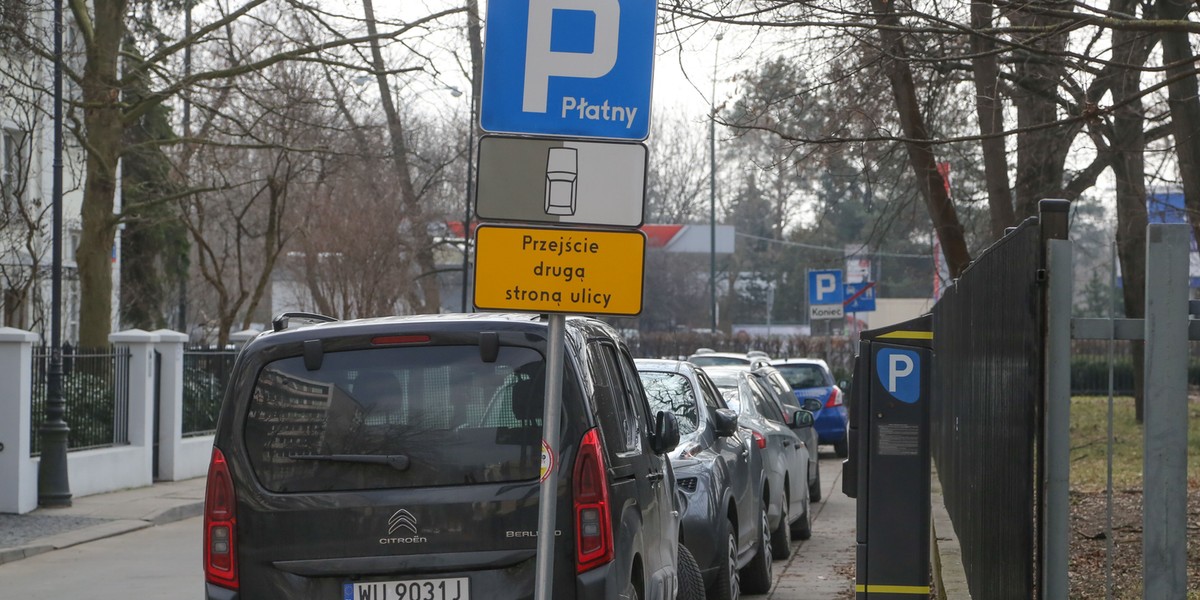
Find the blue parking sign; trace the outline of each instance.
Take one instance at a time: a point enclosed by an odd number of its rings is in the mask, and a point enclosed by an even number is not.
[[[829,304],[840,305],[844,302],[843,274],[842,270],[812,270],[808,272],[809,294],[809,305],[822,305]]]
[[[482,129],[492,132],[638,140],[645,139],[649,134],[656,9],[656,2],[645,0],[489,0],[480,117]]]

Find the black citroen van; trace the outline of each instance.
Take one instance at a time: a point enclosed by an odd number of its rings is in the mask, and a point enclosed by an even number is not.
[[[223,403],[208,476],[204,517],[203,554],[207,599],[416,600],[502,600],[534,597],[539,484],[543,461],[558,471],[557,522],[551,597],[558,599],[674,599],[677,593],[678,525],[670,467],[664,455],[678,443],[678,427],[670,412],[651,415],[630,354],[612,327],[590,318],[568,318],[558,456],[544,455],[541,442],[548,326],[536,316],[476,314],[403,317],[340,321],[309,315],[283,315],[241,351]]]

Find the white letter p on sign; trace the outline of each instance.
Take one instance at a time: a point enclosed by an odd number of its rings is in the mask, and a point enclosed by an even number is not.
[[[523,104],[523,112],[545,113],[547,108],[548,81],[551,76],[589,78],[597,78],[605,75],[616,65],[618,46],[620,7],[617,0],[530,0],[527,39]],[[595,24],[592,52],[553,52],[551,48],[553,13],[557,10],[588,11],[595,14]]]
[[[893,394],[897,392],[897,381],[912,374],[914,367],[914,362],[911,357],[901,354],[892,354],[887,358],[889,359],[888,378],[888,391]]]
[[[832,274],[823,273],[816,275],[815,279],[816,285],[816,299],[823,300],[826,294],[834,293],[837,288],[837,278]]]

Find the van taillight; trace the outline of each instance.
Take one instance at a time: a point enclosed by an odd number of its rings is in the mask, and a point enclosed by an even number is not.
[[[219,449],[214,448],[207,477],[204,513],[204,558],[206,581],[229,589],[238,589],[239,585],[236,557],[236,500],[231,477],[225,458]]]
[[[767,441],[765,437],[761,433],[757,431],[753,431],[752,434],[756,444],[759,449],[765,449],[767,446]]]
[[[609,562],[614,558],[606,469],[597,429],[593,428],[583,436],[574,464],[573,481],[577,573],[582,573]]]
[[[833,387],[830,395],[824,407],[828,408],[838,406],[843,403],[841,396],[839,388]]]

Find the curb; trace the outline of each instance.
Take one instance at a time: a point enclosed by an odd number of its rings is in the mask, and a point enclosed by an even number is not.
[[[203,515],[203,501],[167,508],[147,516],[144,520],[154,525],[161,525],[179,521]]]
[[[936,470],[931,473],[931,514],[930,525],[931,563],[933,574],[933,580],[938,600],[972,600],[962,560],[962,551],[945,504]]]
[[[55,547],[48,545],[39,544],[37,545],[29,545],[6,549],[0,549],[0,565],[20,560],[51,551]]]

